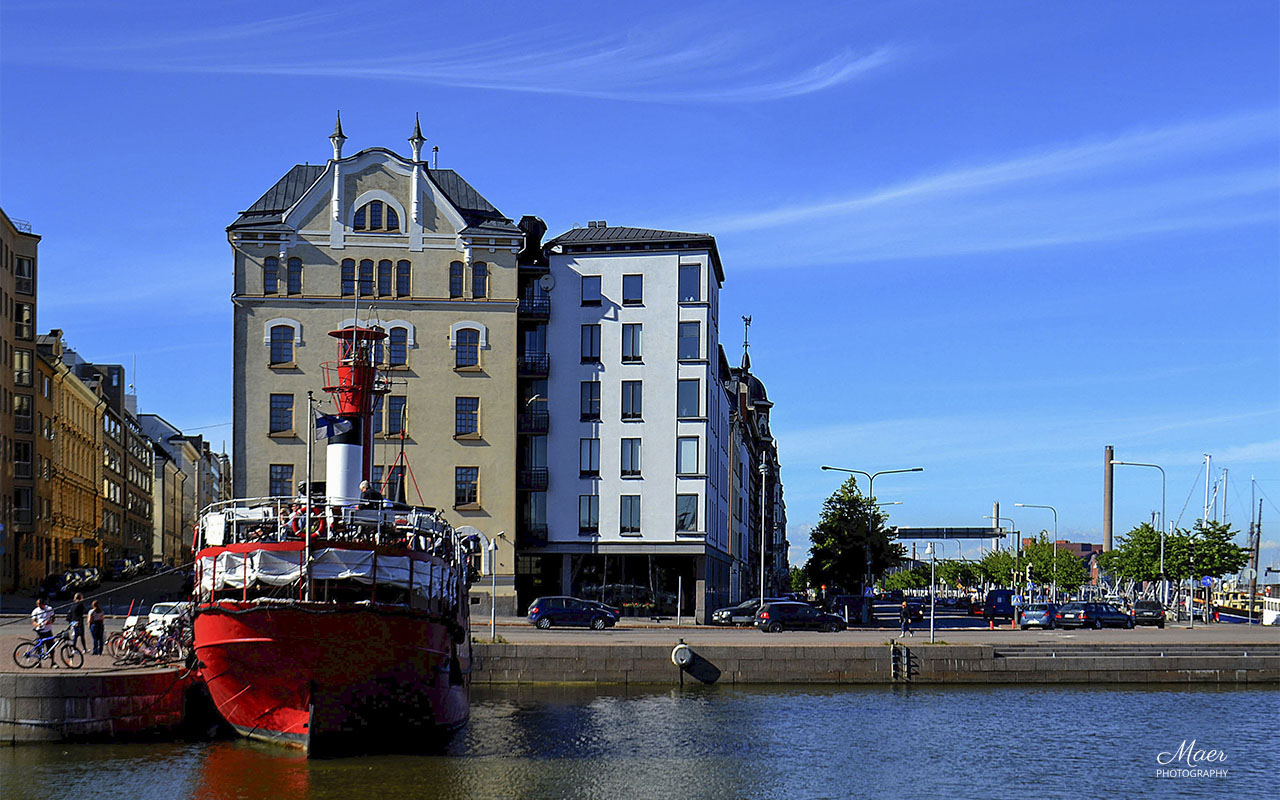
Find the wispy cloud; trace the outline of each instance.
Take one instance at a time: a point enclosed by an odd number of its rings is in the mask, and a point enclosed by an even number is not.
[[[394,40],[379,29],[362,32],[379,35],[379,56],[315,59],[316,43],[340,35],[346,42],[361,32],[331,24],[337,12],[321,11],[188,29],[163,30],[142,40],[126,36],[38,49],[11,48],[5,61],[139,71],[319,77],[403,81],[441,86],[663,103],[768,101],[823,91],[852,81],[895,62],[905,54],[903,47],[886,45],[819,54],[766,42],[727,27],[710,34],[705,29],[639,27],[620,33],[565,36],[562,30],[537,30],[518,35],[493,37],[450,48],[424,47],[419,39]]]
[[[982,164],[951,166],[886,186],[857,190],[846,195],[715,216],[696,224],[696,229],[727,233],[770,230],[779,249],[793,246],[787,230],[803,229],[809,259],[817,263],[988,252],[1117,239],[1186,230],[1275,221],[1280,184],[1273,147],[1280,124],[1272,111],[1187,122],[1026,152]],[[754,238],[750,250],[734,262],[764,266],[776,263]]]

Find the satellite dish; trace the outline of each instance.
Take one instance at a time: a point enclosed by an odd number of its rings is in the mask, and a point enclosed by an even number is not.
[[[540,288],[544,291],[548,291],[552,290],[555,284],[555,278],[549,273],[548,273],[541,276],[538,281]]]

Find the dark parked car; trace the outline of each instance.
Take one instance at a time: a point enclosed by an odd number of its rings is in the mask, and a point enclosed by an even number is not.
[[[1056,623],[1064,628],[1085,627],[1100,629],[1104,626],[1134,628],[1134,618],[1109,603],[1083,602],[1069,602],[1061,608],[1056,615]]]
[[[49,598],[68,597],[74,592],[75,583],[73,572],[67,571],[49,574],[40,584],[37,594],[42,594]]]
[[[749,625],[753,623],[760,605],[760,597],[745,600],[734,606],[717,609],[711,614],[711,623],[721,625]],[[765,598],[765,603],[776,602],[784,602],[782,598],[772,598]]]
[[[77,591],[87,591],[98,587],[100,583],[99,571],[92,567],[81,567],[74,570],[78,576],[78,580]]]
[[[844,618],[847,609],[849,619],[861,619],[864,598],[860,595],[848,594],[832,595],[827,604],[827,611]]]
[[[845,630],[847,626],[841,616],[823,612],[805,603],[793,602],[775,602],[765,604],[756,615],[755,622],[756,627],[765,633],[774,633],[786,630],[815,630],[833,632]]]
[[[989,621],[1000,620],[1008,620],[1012,621],[1015,617],[1015,610],[1011,600],[1016,593],[1012,590],[998,589],[989,591],[983,606],[983,617]]]
[[[1026,630],[1030,627],[1038,627],[1053,630],[1056,626],[1057,606],[1053,604],[1037,603],[1027,606],[1022,612],[1020,622],[1021,629]]]
[[[586,601],[566,596],[539,597],[529,606],[528,615],[530,623],[541,629],[547,629],[553,626],[570,626],[589,627],[595,630],[601,630],[615,625],[618,620],[618,613],[596,601]]]
[[[1166,617],[1164,608],[1158,601],[1144,600],[1135,601],[1131,615],[1135,625],[1155,625],[1162,629],[1165,627]]]
[[[109,562],[107,566],[107,577],[111,580],[123,580],[133,576],[136,571],[129,560],[123,559],[114,559]]]

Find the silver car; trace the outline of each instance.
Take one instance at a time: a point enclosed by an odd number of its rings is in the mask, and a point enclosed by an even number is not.
[[[1055,619],[1058,608],[1053,604],[1038,603],[1027,606],[1023,611],[1020,622],[1021,629],[1026,630],[1030,627],[1037,627],[1045,629],[1052,629],[1056,627]]]

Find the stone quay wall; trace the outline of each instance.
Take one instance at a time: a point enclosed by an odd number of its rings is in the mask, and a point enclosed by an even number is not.
[[[187,670],[176,668],[87,673],[44,668],[25,672],[0,672],[0,744],[78,739],[113,739],[167,734],[177,730],[185,721],[188,692],[197,678]]]
[[[686,674],[672,663],[672,644],[474,644],[473,683],[481,684],[585,683],[635,685],[673,685],[693,678],[731,684],[893,684],[1201,683],[1274,686],[1280,684],[1280,646],[1202,645],[1189,646],[997,645],[934,645],[910,643],[891,645],[690,645],[699,660]]]

